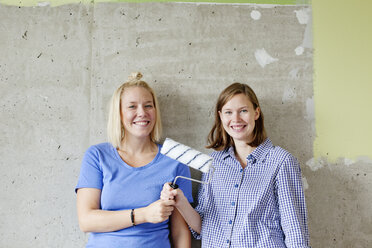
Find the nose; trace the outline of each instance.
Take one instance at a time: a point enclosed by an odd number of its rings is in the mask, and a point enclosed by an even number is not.
[[[144,116],[146,113],[144,106],[142,106],[142,105],[138,107],[137,110],[137,115],[140,116]]]
[[[240,117],[238,113],[239,112],[233,112],[232,116],[232,120],[237,121],[241,118]]]

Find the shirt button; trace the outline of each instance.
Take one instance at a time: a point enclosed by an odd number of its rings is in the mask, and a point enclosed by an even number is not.
[[[229,224],[232,224],[232,220],[229,220]]]
[[[235,188],[238,188],[240,186],[237,184],[235,184]]]
[[[235,206],[235,202],[232,202],[231,205],[234,206]]]
[[[229,243],[229,240],[227,240],[227,243]]]
[[[240,172],[243,172],[243,169],[240,169]]]

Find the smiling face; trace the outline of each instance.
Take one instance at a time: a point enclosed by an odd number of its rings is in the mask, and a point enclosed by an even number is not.
[[[132,87],[125,89],[121,97],[121,120],[124,127],[125,137],[130,138],[128,137],[145,138],[149,136],[153,129],[156,121],[156,111],[153,98],[150,92],[146,89],[142,87]]]
[[[258,106],[255,110],[252,103],[246,95],[242,94],[235,95],[228,101],[226,103],[218,113],[222,123],[224,129],[233,139],[235,143],[241,141],[248,143],[252,141],[253,135],[253,131],[255,127],[255,121],[260,117],[260,110]]]

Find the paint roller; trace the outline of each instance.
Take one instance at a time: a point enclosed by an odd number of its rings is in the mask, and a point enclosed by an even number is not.
[[[180,162],[188,166],[205,173],[212,169],[212,175],[215,169],[212,165],[212,157],[209,156],[180,143],[177,142],[169,138],[166,138],[160,151],[164,155]],[[170,185],[173,189],[177,189],[178,185],[176,183],[177,179],[180,178],[200,183],[207,184],[210,182],[212,176],[210,176],[208,181],[206,182],[182,176],[177,176],[174,180]]]

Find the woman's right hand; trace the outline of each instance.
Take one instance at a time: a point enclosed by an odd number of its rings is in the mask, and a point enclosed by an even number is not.
[[[155,223],[159,223],[164,221],[167,220],[172,213],[174,209],[175,200],[168,199],[164,200],[160,199],[147,206],[145,209],[146,209],[145,214],[146,222]]]
[[[165,183],[161,192],[161,200],[167,200],[171,199],[175,201],[175,206],[181,214],[189,226],[198,233],[202,232],[201,231],[201,218],[198,212],[196,212],[185,196],[181,189],[177,188],[178,189],[174,189],[170,187],[169,183]]]
[[[163,189],[162,189],[160,198],[163,200],[174,200],[175,202],[174,206],[178,207],[181,201],[186,199],[184,195],[182,190],[178,188],[179,189],[174,189],[171,187],[170,187],[169,183],[165,183],[163,186]]]

